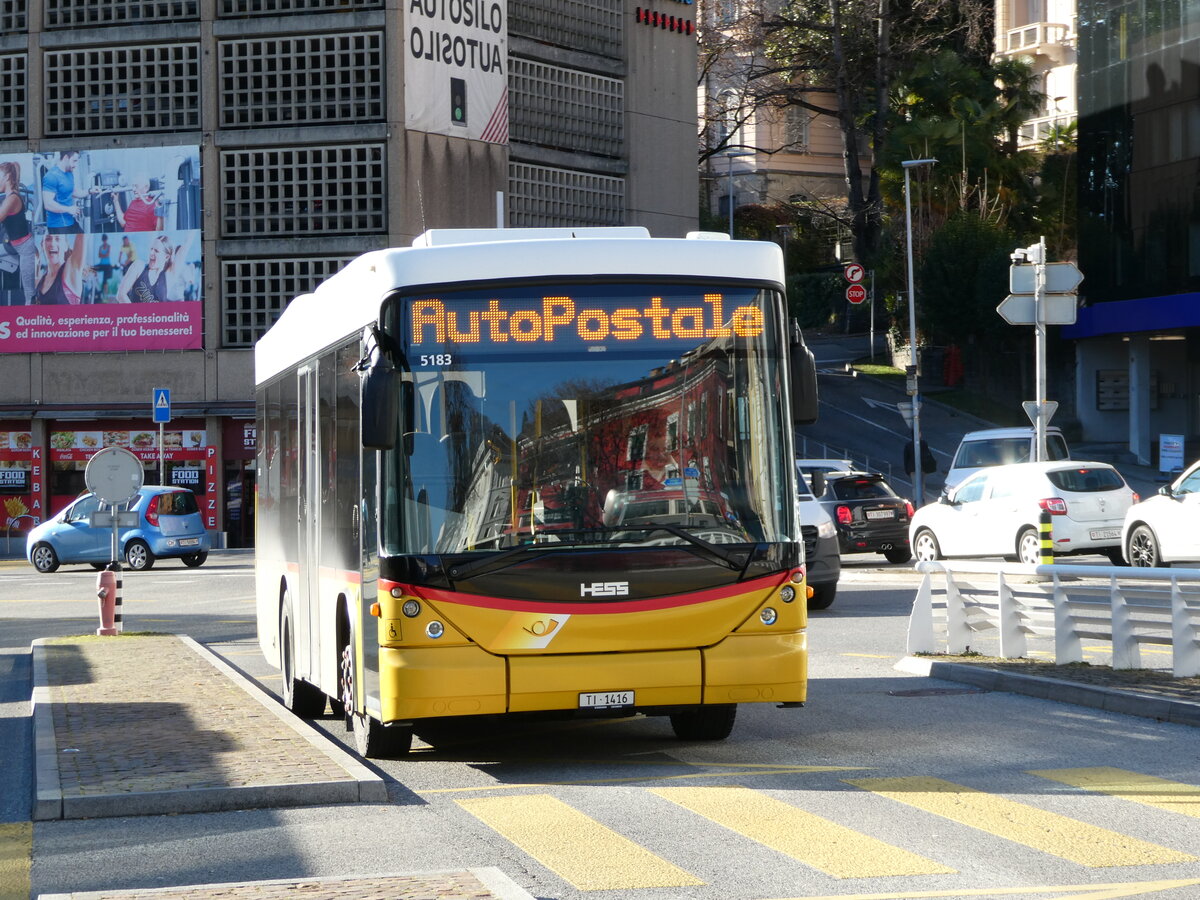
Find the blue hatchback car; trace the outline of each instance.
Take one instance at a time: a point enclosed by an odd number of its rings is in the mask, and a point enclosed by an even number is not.
[[[143,486],[127,508],[138,515],[137,527],[123,527],[118,529],[118,550],[125,564],[131,569],[147,570],[160,558],[180,558],[188,568],[203,565],[211,548],[211,536],[205,528],[195,496],[189,489],[165,486]],[[101,505],[96,495],[89,493],[80,497],[48,521],[34,528],[28,535],[26,553],[28,561],[41,573],[53,573],[61,564],[88,563],[98,570],[112,560],[112,526],[92,526],[91,515],[99,510]]]

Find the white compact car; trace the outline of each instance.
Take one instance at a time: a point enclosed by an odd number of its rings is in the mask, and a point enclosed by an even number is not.
[[[1115,564],[1122,564],[1122,527],[1126,512],[1138,499],[1117,470],[1101,462],[1053,461],[993,466],[977,472],[936,502],[918,509],[909,526],[911,549],[919,562],[949,557],[1001,557],[1034,565],[1040,561],[1039,516],[1044,509],[1051,514],[1054,554],[1096,553],[1106,555]]]
[[[1136,504],[1126,512],[1122,534],[1122,546],[1125,551],[1125,559],[1131,566],[1146,567],[1168,566],[1173,562],[1191,561],[1200,563],[1200,461],[1196,461],[1173,482],[1159,489],[1158,495]]]

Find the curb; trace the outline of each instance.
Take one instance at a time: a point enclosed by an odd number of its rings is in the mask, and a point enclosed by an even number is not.
[[[909,656],[900,660],[894,667],[898,671],[966,684],[989,690],[1010,692],[1043,699],[1100,709],[1110,712],[1147,718],[1200,728],[1200,703],[1160,697],[1128,690],[1121,690],[1020,673],[1013,673],[971,664],[942,662],[930,658]]]
[[[382,778],[303,721],[295,717],[258,686],[202,645],[184,634],[174,637],[220,672],[317,751],[323,754],[351,777],[342,783],[332,781],[103,794],[65,797],[62,790],[45,648],[48,638],[33,641],[33,688],[32,705],[35,777],[34,821],[221,811],[255,808],[271,808],[358,802],[386,802],[389,796]]]
[[[154,888],[45,894],[39,895],[39,900],[132,900],[179,895],[194,900],[201,898],[224,898],[242,889],[245,894],[267,893],[271,896],[290,896],[301,887],[307,900],[333,900],[355,895],[345,893],[357,882],[373,883],[365,887],[384,889],[381,895],[396,900],[429,900],[436,896],[466,898],[450,882],[450,877],[466,874],[472,877],[489,892],[487,896],[493,900],[537,900],[534,896],[520,887],[496,867],[478,867],[460,870],[444,870],[373,876],[338,876]],[[454,894],[444,894],[435,887],[436,894],[431,894],[428,881],[447,876],[446,890],[455,890]],[[413,886],[417,892],[406,890],[401,882],[411,877],[427,883]],[[482,896],[472,890],[470,897],[485,900]]]

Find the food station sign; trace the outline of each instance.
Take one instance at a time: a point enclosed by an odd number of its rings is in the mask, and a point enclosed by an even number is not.
[[[56,462],[87,461],[100,448],[113,446],[128,449],[144,462],[155,464],[158,460],[158,434],[155,430],[129,430],[79,431],[51,431],[50,436],[51,459]],[[204,448],[208,444],[205,430],[190,429],[177,431],[166,431],[163,435],[163,458],[169,462],[204,459]]]

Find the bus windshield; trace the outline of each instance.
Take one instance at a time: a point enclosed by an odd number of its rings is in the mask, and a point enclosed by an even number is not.
[[[584,545],[713,547],[793,541],[799,538],[788,474],[784,306],[778,292],[754,286],[717,284],[556,282],[395,295],[385,307],[384,328],[393,342],[404,385],[398,440],[383,458],[381,536],[385,555],[512,552],[527,545],[546,550]]]

